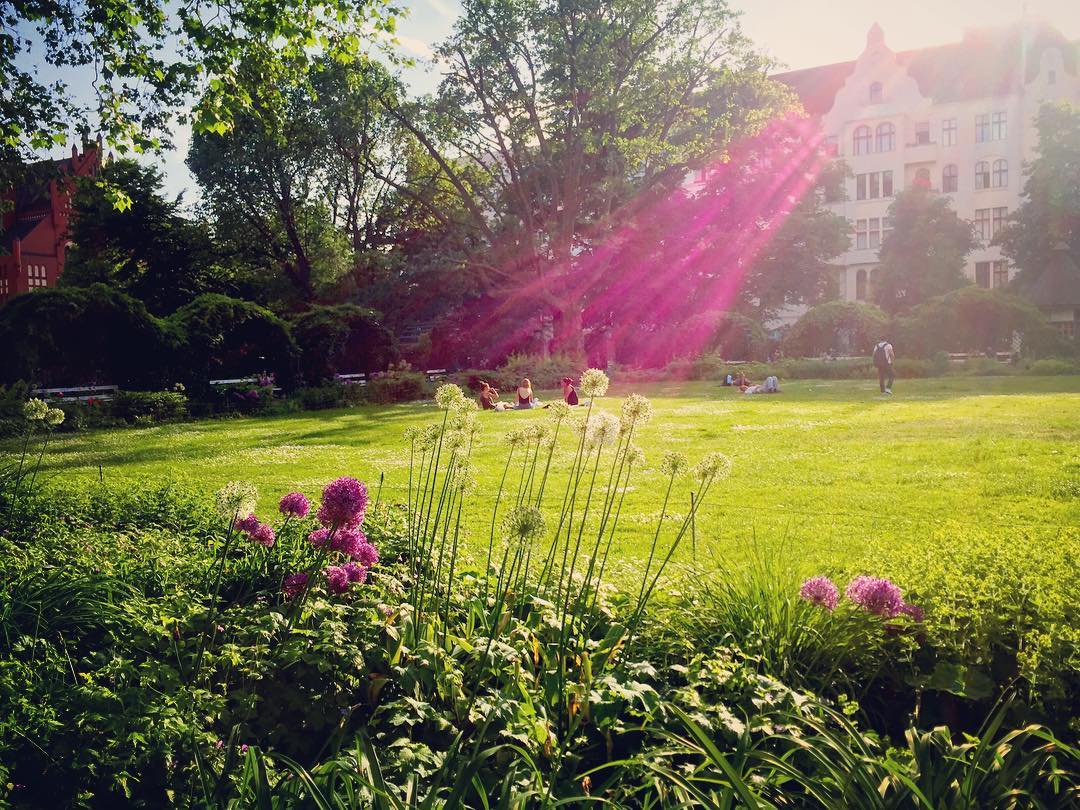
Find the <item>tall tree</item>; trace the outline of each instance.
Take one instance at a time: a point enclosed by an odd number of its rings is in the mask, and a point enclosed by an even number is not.
[[[1043,106],[1036,118],[1038,145],[1035,159],[1024,167],[1025,181],[1021,205],[1010,218],[1009,225],[994,239],[1010,262],[1020,268],[1016,281],[1021,290],[1034,284],[1049,264],[1052,254],[1063,242],[1072,255],[1080,257],[1080,107],[1064,104]]]
[[[898,193],[888,211],[894,228],[882,243],[879,254],[880,264],[875,273],[872,294],[877,304],[890,313],[905,311],[929,299],[959,288],[968,282],[963,272],[967,255],[977,246],[971,223],[960,218],[952,208],[948,197],[936,194],[920,185]]]
[[[132,204],[121,211],[115,206],[111,197],[100,185],[88,179],[81,180],[74,201],[75,216],[70,229],[71,242],[60,283],[65,286],[87,286],[100,282],[141,300],[153,314],[166,315],[204,292],[230,292],[232,287],[231,272],[221,265],[205,225],[181,214],[179,201],[165,200],[162,191],[162,176],[157,169],[143,166],[132,160],[119,159],[107,163],[103,169],[103,178],[108,184],[126,195]]]
[[[757,55],[740,32],[734,15],[722,0],[466,0],[453,33],[436,51],[444,71],[437,97],[406,106],[386,98],[386,106],[438,163],[481,247],[469,264],[503,298],[531,300],[535,309],[555,316],[558,347],[574,349],[581,347],[582,314],[591,280],[582,276],[583,262],[618,224],[631,200],[658,187],[676,188],[688,165],[722,149],[734,137],[755,128],[790,101],[786,93],[765,78],[769,63]]]

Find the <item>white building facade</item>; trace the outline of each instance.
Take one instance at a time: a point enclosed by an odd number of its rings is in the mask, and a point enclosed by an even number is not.
[[[887,213],[894,194],[919,182],[950,197],[958,215],[973,222],[981,245],[968,257],[967,274],[972,281],[988,289],[1006,285],[1014,273],[990,241],[1021,200],[1024,161],[1032,159],[1037,138],[1032,121],[1044,101],[1080,103],[1079,48],[1048,26],[1025,23],[1003,29],[969,32],[961,43],[900,53],[888,49],[881,28],[875,24],[867,35],[866,48],[856,61],[776,75],[797,92],[809,114],[817,117],[828,148],[848,164],[852,175],[846,182],[846,199],[830,206],[851,223],[852,248],[837,260],[840,298],[848,300],[871,300],[879,246],[892,227]]]

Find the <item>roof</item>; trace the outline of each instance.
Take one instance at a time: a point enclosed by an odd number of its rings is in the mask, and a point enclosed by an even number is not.
[[[1080,267],[1070,251],[1062,247],[1054,251],[1046,267],[1026,292],[1025,297],[1039,308],[1059,309],[1080,308]]]
[[[1028,50],[1026,75],[1022,76],[1025,27],[1019,24],[993,29],[978,29],[967,32],[962,42],[896,53],[897,61],[917,83],[922,94],[939,102],[957,101],[1008,94],[1037,75],[1042,51],[1048,48],[1061,49],[1066,72],[1076,75],[1080,43],[1071,42],[1049,24],[1041,23],[1027,29]],[[831,109],[837,92],[854,70],[856,61],[849,61],[777,74],[772,77],[791,87],[799,96],[806,111],[813,115],[823,115]]]
[[[15,240],[24,240],[37,226],[42,221],[42,217],[37,219],[16,221],[11,228],[0,232],[0,243],[7,254],[12,252]]]

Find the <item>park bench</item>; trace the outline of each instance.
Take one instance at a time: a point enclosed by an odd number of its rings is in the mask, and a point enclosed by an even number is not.
[[[88,385],[86,386],[56,387],[50,388],[38,388],[31,391],[34,395],[51,400],[77,401],[102,400],[111,400],[118,392],[118,385]]]
[[[362,386],[366,385],[367,380],[365,373],[350,373],[348,374],[335,374],[335,381],[345,384],[356,384]]]
[[[442,379],[445,379],[447,374],[447,369],[444,368],[440,369],[432,369],[426,370],[425,374],[430,382],[435,382]]]
[[[259,376],[254,375],[242,378],[226,379],[210,380],[208,384],[214,387],[233,385],[242,385],[246,384],[253,385],[257,384],[259,380]],[[275,386],[272,390],[277,393],[283,390],[279,387]]]

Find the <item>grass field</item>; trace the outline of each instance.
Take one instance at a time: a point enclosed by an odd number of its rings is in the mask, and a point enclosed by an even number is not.
[[[898,542],[931,548],[956,533],[957,527],[1007,541],[1021,532],[1037,544],[1077,549],[1080,509],[1080,377],[1051,378],[973,378],[900,381],[893,398],[879,397],[875,383],[862,381],[805,381],[788,383],[778,396],[749,396],[709,383],[637,385],[635,390],[650,397],[656,414],[638,437],[649,467],[632,480],[614,552],[632,577],[635,560],[646,553],[659,508],[662,480],[656,467],[666,449],[682,450],[694,461],[713,449],[727,453],[735,462],[730,479],[718,486],[697,523],[696,552],[734,564],[766,548],[802,570],[834,570]],[[44,470],[51,480],[185,481],[209,492],[232,480],[250,480],[259,487],[262,512],[271,513],[280,494],[296,488],[316,497],[323,483],[341,474],[355,475],[377,490],[380,472],[385,474],[384,499],[403,500],[409,465],[402,430],[436,421],[440,414],[433,403],[303,413],[58,436],[49,448]],[[474,454],[480,487],[465,518],[475,544],[486,540],[492,502],[505,457],[503,437],[508,430],[549,416],[541,411],[479,414],[483,426]],[[572,448],[568,436],[557,453],[547,499],[552,511],[559,506]],[[624,390],[615,385],[598,407],[617,413]],[[678,520],[689,504],[688,481],[671,511]],[[694,554],[689,544],[679,554]]]

